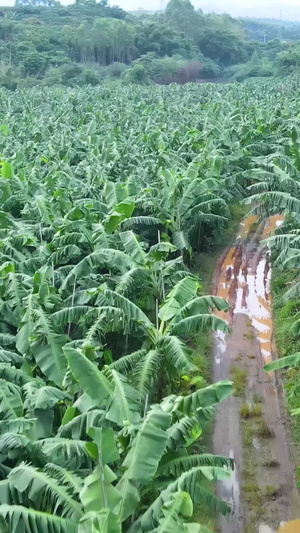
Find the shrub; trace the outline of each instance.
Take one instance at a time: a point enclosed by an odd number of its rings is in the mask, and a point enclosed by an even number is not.
[[[85,83],[90,85],[95,86],[101,83],[101,79],[99,73],[96,71],[92,69],[87,69],[84,71],[83,78]]]
[[[145,68],[141,63],[137,62],[132,67],[126,74],[125,79],[126,82],[137,84],[144,84],[142,85],[149,84],[149,81],[150,83],[149,77]]]
[[[39,74],[44,70],[45,64],[45,60],[44,56],[36,51],[31,51],[24,59],[24,65],[26,73],[30,75],[35,75]]]

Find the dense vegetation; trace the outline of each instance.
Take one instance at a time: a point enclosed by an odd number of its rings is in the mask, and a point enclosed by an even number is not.
[[[1,530],[8,533],[43,532],[203,532],[208,530],[193,520],[193,503],[227,514],[229,507],[212,493],[209,482],[230,476],[231,460],[203,453],[202,436],[217,404],[233,392],[231,383],[226,381],[212,385],[205,383],[189,346],[194,334],[217,329],[227,330],[227,324],[212,312],[229,308],[224,299],[203,295],[200,276],[189,270],[195,252],[219,242],[230,218],[230,205],[253,192],[271,210],[290,210],[297,221],[299,177],[298,104],[299,80],[291,78],[285,83],[254,82],[244,85],[129,86],[17,90],[0,92],[2,162],[1,166],[0,369],[0,504]],[[298,261],[299,250],[293,245],[292,261]]]
[[[170,0],[164,13],[138,14],[127,13],[118,7],[109,7],[106,1],[79,0],[73,5],[65,7],[54,1],[42,0],[35,2],[31,0],[19,0],[14,8],[0,8],[0,48],[1,64],[0,85],[14,90],[17,86],[28,87],[38,84],[49,86],[59,84],[72,86],[79,85],[97,85],[107,79],[121,79],[126,82],[147,83],[154,82],[162,83],[194,81],[200,79],[235,79],[240,81],[248,77],[263,77],[285,74],[298,69],[300,62],[300,54],[297,43],[300,38],[299,25],[286,23],[282,26],[258,21],[234,19],[227,15],[204,14],[199,10],[195,10],[189,0]]]
[[[254,210],[264,216],[270,214],[285,213],[285,223],[277,230],[275,235],[267,239],[266,243],[271,248],[273,264],[272,285],[272,291],[274,299],[274,310],[276,341],[280,358],[276,361],[266,366],[266,370],[273,370],[288,369],[283,375],[287,396],[288,405],[292,418],[293,439],[297,446],[297,455],[295,459],[299,467],[299,459],[298,448],[300,444],[299,418],[300,410],[299,396],[300,392],[300,346],[299,342],[300,328],[300,253],[299,238],[300,234],[299,215],[300,202],[299,198],[300,186],[300,145],[298,117],[293,118],[289,139],[273,148],[272,153],[266,157],[257,158],[258,167],[253,172],[255,176],[255,182],[249,189],[251,193],[247,201],[258,205]]]

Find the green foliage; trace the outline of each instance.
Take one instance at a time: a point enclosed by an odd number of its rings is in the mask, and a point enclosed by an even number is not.
[[[202,333],[213,329],[228,331],[228,324],[217,315],[230,309],[224,299],[202,294],[201,280],[188,269],[196,251],[210,248],[235,218],[228,206],[249,194],[258,213],[292,212],[269,245],[278,250],[278,266],[292,265],[291,283],[298,268],[299,154],[296,123],[298,79],[291,77],[287,83],[235,85],[142,86],[138,84],[79,88],[55,88],[8,91],[1,89],[1,135],[0,286],[0,515],[10,528],[57,531],[149,532],[174,526],[174,519],[187,532],[193,504],[226,514],[229,507],[207,489],[207,482],[229,478],[232,460],[202,453],[202,437],[218,403],[233,393],[233,384],[227,381],[205,386],[188,344],[196,333],[200,345]],[[242,393],[247,377],[236,367],[233,372],[236,391]],[[258,432],[264,437],[271,437],[263,423],[260,406],[255,408]],[[282,309],[285,318],[297,314],[297,303]],[[299,393],[291,382],[290,394],[296,403]],[[190,384],[179,394],[177,385],[183,382]],[[288,335],[297,340],[297,324]],[[277,282],[283,295],[285,282]],[[197,439],[197,454],[192,451]]]
[[[276,64],[279,72],[285,75],[295,72],[299,71],[300,61],[300,50],[299,43],[296,43],[289,46],[287,50],[281,52],[277,55]]]
[[[299,30],[288,28],[284,25],[280,30],[273,26],[256,21],[235,19],[227,15],[205,14],[194,8],[190,0],[170,0],[165,11],[159,14],[127,13],[117,6],[109,6],[107,1],[79,0],[68,6],[63,6],[55,0],[16,0],[15,7],[4,7],[0,9],[1,85],[15,91],[16,87],[30,87],[34,85],[51,86],[59,84],[70,86],[97,85],[107,80],[125,79],[125,83],[147,84],[151,81],[167,84],[174,82],[185,83],[193,81],[225,78],[229,76],[239,81],[249,77],[271,76],[275,73],[284,74],[297,70],[297,46],[290,46],[291,41],[299,40]],[[259,64],[253,65],[251,56],[259,53]],[[290,35],[283,41],[278,38],[280,32]]]
[[[129,82],[129,83],[140,84],[148,84],[150,80],[147,74],[147,72],[144,66],[139,61],[135,63],[135,65],[127,72],[125,80]]]
[[[206,386],[187,343],[192,335],[209,334],[213,328],[228,331],[228,324],[214,313],[229,311],[229,304],[221,298],[202,294],[200,279],[187,268],[195,250],[213,240],[230,217],[228,202],[235,196],[243,151],[233,156],[237,138],[224,149],[224,130],[215,136],[215,149],[205,145],[207,133],[198,123],[200,117],[211,131],[216,129],[216,109],[199,108],[199,98],[206,97],[202,87],[163,87],[120,86],[78,89],[55,88],[8,91],[3,89],[1,103],[3,156],[1,161],[0,266],[0,520],[12,531],[34,530],[85,533],[98,530],[122,532],[178,530],[205,530],[198,524],[190,523],[194,505],[227,515],[229,506],[214,495],[211,482],[229,478],[233,462],[228,458],[203,453],[201,440],[219,402],[233,394],[232,382],[226,381]],[[185,379],[189,385],[181,396],[177,386]],[[82,75],[70,63],[69,76]],[[230,96],[225,113],[232,115]]]
[[[235,366],[231,367],[231,375],[234,385],[234,390],[236,395],[240,395],[244,392],[247,382],[248,377],[247,375],[247,371],[246,371]]]

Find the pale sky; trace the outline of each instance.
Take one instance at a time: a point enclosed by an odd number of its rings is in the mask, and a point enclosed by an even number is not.
[[[227,12],[235,16],[246,16],[269,17],[280,18],[280,12],[283,19],[296,19],[300,20],[300,0],[191,0],[195,7],[202,8],[204,12],[213,11],[220,13]],[[141,8],[149,10],[156,10],[167,3],[167,0],[110,0],[111,5],[118,5],[127,10],[131,10]],[[0,6],[10,6],[14,5],[14,0],[0,0]],[[64,5],[72,3],[72,0],[61,0]]]
[[[295,6],[299,6],[299,0],[271,1],[273,0],[211,0],[191,0],[196,7],[200,7],[205,6],[206,10],[210,5],[212,9],[215,6],[219,8],[222,7],[224,11],[230,8],[238,9],[238,7],[245,8],[256,8],[273,6],[277,4],[284,7],[284,5]],[[125,9],[134,9],[141,7],[144,9],[158,9],[161,1],[164,2],[167,0],[121,0],[117,1],[110,0],[110,4],[116,4]]]

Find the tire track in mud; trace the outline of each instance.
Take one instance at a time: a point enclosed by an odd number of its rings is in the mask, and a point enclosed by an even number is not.
[[[273,343],[272,304],[270,289],[271,269],[268,250],[260,241],[270,235],[283,220],[281,216],[272,216],[251,233],[258,217],[249,217],[241,225],[236,245],[228,250],[219,261],[215,273],[213,293],[228,300],[231,305],[230,313],[217,313],[223,318],[230,322],[231,333],[216,332],[214,336],[214,380],[231,379],[233,371],[244,377],[243,391],[221,403],[217,410],[213,442],[214,453],[234,458],[236,465],[231,480],[218,484],[217,494],[231,504],[233,512],[229,517],[221,517],[219,526],[222,533],[259,533],[265,527],[270,531],[277,530],[281,522],[291,520],[300,516],[299,498],[295,476],[295,468],[290,457],[287,418],[274,373],[267,373],[262,369],[276,354],[276,348]]]

